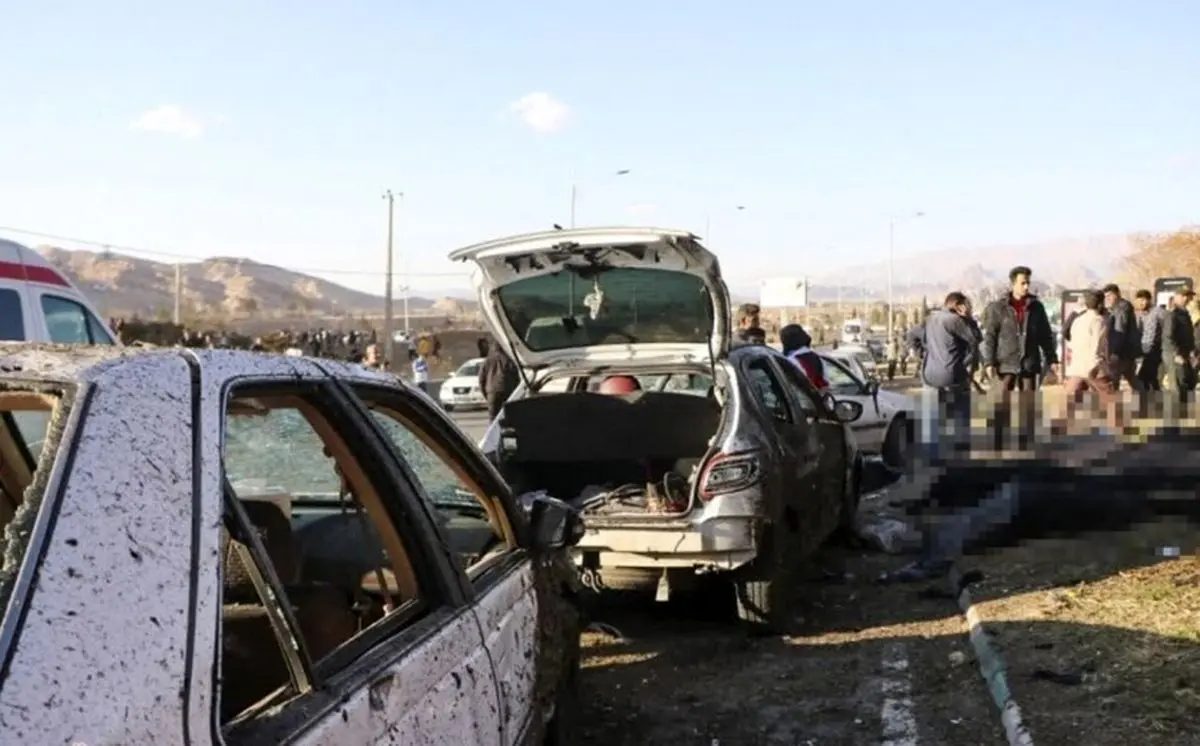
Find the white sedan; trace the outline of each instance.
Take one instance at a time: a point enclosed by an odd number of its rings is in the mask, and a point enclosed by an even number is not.
[[[448,378],[442,384],[438,393],[439,401],[447,411],[474,409],[482,409],[487,407],[487,402],[480,388],[478,380],[479,373],[486,359],[481,357],[471,359],[464,363]]]
[[[821,356],[825,369],[825,377],[829,384],[829,391],[836,399],[856,402],[862,406],[863,415],[850,426],[863,453],[880,454],[887,465],[893,468],[903,468],[912,438],[912,426],[916,406],[910,398],[898,393],[881,389],[877,380],[866,380],[853,372],[846,361],[823,352]]]
[[[0,530],[7,541],[0,562],[0,744],[118,746],[250,744],[569,744],[579,660],[579,618],[571,597],[575,581],[567,551],[583,534],[578,514],[564,503],[539,495],[523,513],[504,481],[438,406],[392,376],[330,361],[229,351],[57,348],[0,344]]]

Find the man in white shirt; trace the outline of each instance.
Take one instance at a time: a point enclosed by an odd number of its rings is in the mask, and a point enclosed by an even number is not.
[[[425,357],[417,350],[413,349],[410,353],[413,381],[425,394],[430,394],[429,389],[430,376],[428,363]]]

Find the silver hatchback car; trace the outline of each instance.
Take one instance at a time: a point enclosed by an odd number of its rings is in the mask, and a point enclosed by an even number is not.
[[[790,618],[787,589],[794,570],[840,526],[849,526],[857,506],[863,464],[847,424],[862,416],[862,405],[817,392],[793,363],[769,346],[730,346],[730,302],[717,259],[689,232],[647,228],[613,228],[558,231],[520,236],[467,247],[450,258],[473,261],[481,306],[495,336],[520,365],[524,380],[484,435],[481,447],[520,494],[544,492],[579,506],[587,529],[573,553],[583,573],[596,587],[615,589],[659,588],[660,598],[706,574],[723,573],[735,587],[741,617],[752,623],[778,629]]]

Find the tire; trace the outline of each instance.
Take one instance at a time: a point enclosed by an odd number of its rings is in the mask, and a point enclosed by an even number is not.
[[[787,534],[777,527],[768,527],[769,533],[764,532],[769,538],[763,545],[757,558],[751,566],[744,569],[745,574],[734,579],[734,588],[738,618],[750,627],[751,631],[760,634],[787,634],[791,625],[791,580],[794,576],[790,564],[793,553],[788,550]],[[780,536],[781,542],[775,539],[776,534]]]
[[[909,455],[910,447],[909,426],[907,416],[898,413],[893,419],[886,432],[881,454],[885,465],[896,471],[906,471],[909,465]]]
[[[842,504],[839,517],[838,532],[844,540],[857,541],[857,534],[855,530],[857,514],[861,498],[862,486],[862,460],[857,458],[851,476],[843,488]]]

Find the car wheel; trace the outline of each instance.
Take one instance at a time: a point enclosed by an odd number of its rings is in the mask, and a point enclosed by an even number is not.
[[[789,630],[791,619],[791,580],[793,576],[791,564],[793,552],[788,549],[795,545],[795,540],[776,540],[773,535],[780,531],[780,527],[771,527],[765,535],[768,539],[760,549],[758,556],[750,566],[743,569],[744,574],[734,579],[734,586],[738,616],[741,621],[749,625],[752,631],[761,634],[786,634]]]
[[[884,462],[889,468],[900,471],[906,470],[908,466],[910,441],[908,419],[903,415],[897,415],[889,426],[887,431],[882,449],[882,457]]]
[[[581,665],[580,641],[576,635],[573,645],[569,648],[568,653],[571,657],[571,662],[565,673],[556,696],[554,713],[547,726],[543,742],[543,746],[568,746],[577,740],[577,730],[580,713],[579,676]]]

